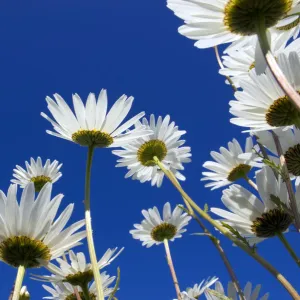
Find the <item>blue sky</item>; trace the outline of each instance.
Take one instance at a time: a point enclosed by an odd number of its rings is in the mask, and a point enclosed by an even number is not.
[[[121,94],[133,95],[135,99],[131,116],[143,110],[148,114],[164,115],[169,114],[181,129],[187,130],[186,141],[192,147],[193,163],[187,165],[185,173],[187,180],[184,186],[191,196],[201,205],[222,206],[220,202],[221,191],[208,191],[200,181],[202,165],[209,157],[209,152],[217,149],[236,136],[243,144],[246,136],[240,133],[241,129],[229,123],[228,101],[233,99],[232,92],[218,73],[218,67],[212,49],[200,50],[195,48],[192,41],[179,35],[176,30],[181,23],[166,7],[165,1],[111,0],[87,1],[1,1],[0,6],[0,63],[1,83],[0,88],[1,110],[0,124],[1,132],[1,166],[0,189],[7,191],[14,166],[34,157],[56,159],[63,163],[63,177],[54,185],[54,194],[63,193],[65,197],[62,203],[62,209],[72,202],[76,203],[73,221],[83,218],[83,196],[86,149],[69,142],[48,135],[44,132],[51,125],[40,116],[41,111],[47,112],[45,96],[59,93],[70,105],[72,93],[78,93],[84,98],[91,92],[99,93],[102,88],[107,88],[110,106]],[[92,213],[96,247],[99,258],[108,247],[125,246],[125,252],[107,269],[110,274],[115,274],[118,265],[121,269],[121,288],[118,294],[119,299],[167,300],[175,298],[174,290],[165,259],[163,246],[143,248],[140,242],[132,239],[129,232],[133,224],[142,221],[141,210],[157,205],[160,209],[167,200],[174,206],[182,200],[166,180],[160,189],[124,178],[126,169],[115,169],[116,159],[108,149],[96,151],[92,177]],[[205,237],[191,236],[190,233],[199,232],[197,225],[192,223],[184,237],[170,245],[180,284],[182,289],[200,282],[204,277],[217,275],[225,285],[229,278],[216,251]],[[255,284],[263,283],[263,292],[271,292],[271,299],[289,299],[288,295],[264,269],[221,236],[222,242],[242,284],[250,280]],[[285,253],[280,244],[274,239],[262,244],[258,250],[284,273],[296,287],[300,289],[296,265]],[[0,299],[7,299],[17,271],[2,263],[0,267],[1,280],[0,289]],[[29,270],[25,282],[34,300],[47,295],[39,283],[29,279],[29,273],[43,273],[43,270]],[[293,232],[287,236],[299,254],[300,248]],[[86,245],[75,250],[87,252]]]

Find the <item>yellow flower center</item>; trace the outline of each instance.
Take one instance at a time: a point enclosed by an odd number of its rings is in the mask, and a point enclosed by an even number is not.
[[[66,277],[64,281],[69,283],[73,285],[74,286],[84,286],[91,282],[94,278],[92,270],[87,270],[89,271],[82,272],[78,272],[74,274],[71,274]]]
[[[288,171],[295,176],[300,176],[300,144],[298,144],[294,146],[289,148],[284,155],[284,156],[286,160]]]
[[[276,27],[277,30],[285,31],[289,31],[289,30],[294,28],[300,24],[300,17],[297,18],[297,19],[290,23],[286,25],[280,27]]]
[[[159,225],[158,225],[152,229],[151,234],[152,239],[158,242],[163,242],[165,239],[170,240],[175,237],[177,230],[176,226],[173,225],[168,223],[163,223]]]
[[[244,164],[240,164],[233,169],[231,171],[228,175],[227,180],[233,182],[239,179],[244,178],[245,178],[248,173],[250,172],[251,168],[251,166]]]
[[[66,300],[76,300],[78,299],[76,295],[74,294],[70,294],[72,295],[68,295],[65,299]],[[89,293],[89,299],[92,300],[96,300],[97,298],[95,294],[91,293]],[[85,297],[83,293],[84,292],[79,292],[80,297],[81,299],[85,299]]]
[[[146,142],[140,146],[137,153],[138,159],[141,163],[142,165],[147,166],[152,166],[156,165],[156,164],[153,158],[156,156],[161,162],[166,156],[167,154],[167,148],[164,142],[160,140],[149,140],[151,141]]]
[[[6,239],[0,243],[0,256],[1,260],[14,267],[18,267],[21,265],[25,266],[25,268],[35,268],[40,267],[39,259],[42,260],[49,261],[51,258],[50,249],[42,241],[33,239],[26,236],[15,236]]]
[[[291,0],[229,0],[225,8],[224,14],[225,14],[224,20],[224,24],[230,32],[243,36],[247,36],[252,35],[257,33],[256,27],[260,17],[263,16],[265,21],[266,28],[274,26],[281,19],[291,10],[293,1]]]
[[[82,146],[92,146],[100,148],[105,148],[109,146],[113,143],[113,139],[108,133],[102,132],[98,130],[80,130],[72,134],[72,140]]]
[[[39,192],[47,182],[52,182],[51,178],[47,176],[41,175],[40,176],[32,177],[30,181],[34,183],[36,193],[37,192]]]

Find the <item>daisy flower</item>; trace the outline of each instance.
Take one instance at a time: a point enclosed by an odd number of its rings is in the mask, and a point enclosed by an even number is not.
[[[243,236],[250,238],[254,238],[255,243],[287,231],[289,227],[293,222],[292,216],[281,207],[274,203],[282,203],[285,207],[289,208],[288,195],[285,184],[280,178],[277,180],[271,168],[265,167],[256,173],[256,181],[261,200],[240,185],[233,185],[223,191],[223,195],[221,199],[223,203],[230,211],[212,207],[210,211],[223,218],[221,221],[229,225],[236,230]],[[300,203],[300,190],[298,187],[296,194],[296,201]]]
[[[184,169],[183,164],[191,161],[190,147],[182,147],[185,142],[179,138],[187,132],[183,131],[180,131],[173,121],[170,124],[170,116],[168,115],[163,119],[160,115],[156,122],[155,116],[151,114],[149,123],[146,118],[143,118],[142,123],[139,122],[135,124],[136,130],[144,126],[146,130],[150,130],[153,134],[141,137],[124,146],[122,150],[114,150],[112,153],[122,158],[118,160],[116,167],[127,167],[129,170],[125,177],[126,178],[131,177],[138,180],[143,183],[147,181],[151,181],[152,186],[156,185],[160,187],[162,183],[164,175],[163,171],[157,166],[153,158],[157,157],[165,167],[165,168],[169,170],[180,180],[185,180],[185,177],[178,171]]]
[[[279,127],[284,127],[293,125],[300,126],[300,114],[279,86],[268,68],[265,74],[258,76],[253,69],[249,74],[251,80],[242,80],[240,84],[243,90],[235,93],[235,97],[237,100],[230,101],[230,113],[235,116],[229,121],[236,125],[244,127],[250,127],[250,129],[245,131],[253,131],[270,130]],[[300,60],[298,54],[295,52],[291,52],[288,57],[282,53],[277,58],[280,67],[295,90],[300,91],[300,75],[299,71],[300,65]]]
[[[51,123],[56,132],[47,130],[47,133],[76,143],[82,146],[91,146],[100,148],[111,147],[119,147],[131,141],[150,133],[142,127],[137,130],[134,130],[123,133],[128,129],[142,117],[144,116],[144,111],[138,114],[126,122],[122,126],[121,124],[128,114],[133,102],[134,98],[123,95],[116,101],[107,114],[107,95],[106,90],[101,90],[97,101],[94,94],[90,93],[87,99],[85,107],[78,94],[73,94],[73,103],[75,114],[60,95],[54,94],[55,101],[49,97],[46,98],[49,110],[55,121],[50,118],[44,113],[40,114]]]
[[[187,288],[187,290],[186,291],[181,293],[181,298],[182,296],[183,300],[190,300],[199,299],[202,294],[204,294],[206,289],[207,289],[215,283],[218,279],[217,277],[211,277],[213,278],[209,278],[206,280],[202,280],[202,281],[199,285],[197,284],[194,285],[193,288]]]
[[[85,231],[74,233],[84,226],[84,220],[75,223],[65,229],[64,228],[71,216],[74,207],[73,203],[69,205],[55,220],[63,195],[59,194],[51,200],[52,184],[48,183],[41,190],[36,199],[35,198],[34,183],[29,183],[24,189],[22,193],[20,205],[17,200],[17,185],[10,185],[7,196],[0,190],[0,259],[4,262],[14,267],[24,266],[26,268],[35,268],[41,266],[40,260],[49,261],[60,256],[66,251],[77,245],[86,235]]]
[[[223,61],[224,69],[220,69],[219,73],[222,75],[227,76],[231,78],[236,87],[240,87],[240,81],[245,80],[249,80],[249,72],[256,66],[255,59],[255,44],[252,42],[250,46],[235,51],[231,51],[226,55],[222,57]],[[282,43],[278,37],[274,33],[271,36],[271,43],[272,52],[276,58],[280,53],[282,53],[288,56],[293,51],[297,52],[297,53],[300,58],[300,40],[294,41],[286,47],[286,43]]]
[[[278,129],[273,132],[278,136],[281,146],[286,162],[288,170],[290,174],[293,178],[297,177],[297,183],[300,175],[300,130],[294,127],[286,130]],[[257,136],[260,143],[278,157],[278,152],[271,132],[267,131],[259,132],[258,131]]]
[[[199,48],[207,48],[231,42],[238,42],[235,46],[241,47],[248,43],[257,33],[256,27],[260,19],[259,15],[264,17],[265,27],[268,28],[275,26],[282,18],[292,13],[298,6],[298,0],[272,0],[274,1],[264,0],[257,1],[249,0],[168,0],[167,5],[178,17],[184,20],[185,24],[179,28],[179,33],[191,39],[196,40],[195,46]]]
[[[16,169],[12,170],[14,171],[13,176],[16,179],[12,179],[11,182],[20,185],[23,189],[28,183],[33,182],[35,187],[36,192],[39,192],[42,188],[47,182],[55,183],[63,174],[59,171],[62,165],[58,161],[54,160],[52,163],[48,158],[45,164],[43,167],[42,161],[39,156],[36,161],[32,158],[30,159],[30,163],[26,161],[25,164],[26,166],[26,170],[20,166],[16,164]]]
[[[75,254],[71,249],[68,254],[69,260],[70,258],[70,263],[62,258],[57,258],[56,260],[59,266],[51,263],[45,264],[44,267],[48,269],[53,275],[43,275],[45,276],[34,275],[34,279],[42,281],[48,281],[56,283],[60,283],[67,282],[73,285],[80,286],[87,284],[93,280],[93,274],[92,267],[90,263],[86,263],[86,259],[84,253],[80,252]],[[118,248],[108,249],[98,263],[99,270],[107,266],[122,252],[124,248],[123,248],[115,254]]]
[[[258,162],[260,158],[254,156],[252,150],[253,146],[253,142],[251,136],[246,139],[245,150],[244,152],[238,141],[235,139],[228,143],[228,149],[220,146],[219,152],[212,151],[210,154],[215,161],[208,161],[203,164],[203,167],[209,170],[211,172],[202,172],[203,178],[201,178],[201,181],[212,181],[204,186],[207,187],[211,187],[212,190],[231,184],[237,180],[242,178],[246,178],[252,167],[252,165],[259,166]],[[248,157],[244,159],[239,156],[244,153],[250,153],[251,163]]]
[[[134,224],[135,229],[130,231],[134,239],[138,239],[142,241],[142,245],[148,248],[154,245],[158,245],[164,242],[165,238],[167,240],[173,241],[177,238],[180,238],[185,231],[184,227],[187,226],[191,218],[187,213],[184,213],[182,209],[177,206],[172,213],[171,208],[169,201],[163,206],[163,217],[162,219],[157,207],[153,207],[153,209],[143,210],[142,213],[145,218],[140,224]]]
[[[76,296],[74,292],[74,288],[71,284],[66,282],[67,283],[52,283],[52,287],[46,285],[42,285],[44,289],[51,294],[51,296],[43,297],[43,299],[64,300],[77,300]],[[113,290],[113,288],[109,287],[115,279],[115,277],[111,277],[104,272],[102,273],[101,274],[101,280],[103,288],[104,296],[105,298],[110,296]],[[88,287],[89,295],[89,296],[91,300],[95,300],[97,299],[96,294],[96,287],[94,282]],[[85,299],[82,289],[79,287],[77,287],[79,294],[83,300],[84,299]]]
[[[215,288],[213,289],[206,289],[205,294],[207,300],[219,300],[220,298],[213,293],[216,292],[220,295],[224,295],[230,299],[238,299],[238,296],[235,288],[232,282],[228,282],[227,294],[225,291],[221,282],[217,281],[215,284]],[[252,283],[248,282],[244,288],[243,292],[245,297],[245,300],[259,300],[257,299],[263,300],[267,300],[269,296],[268,292],[263,296],[259,298],[259,294],[261,289],[261,285],[257,285],[252,291]]]
[[[20,295],[19,300],[28,300],[30,299],[30,295],[28,291],[26,286],[23,286],[20,291]]]

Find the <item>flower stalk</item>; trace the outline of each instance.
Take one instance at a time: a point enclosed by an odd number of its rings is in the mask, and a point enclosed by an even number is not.
[[[291,256],[295,261],[300,268],[300,261],[298,257],[289,243],[282,232],[278,232],[277,235],[280,240],[287,250]]]
[[[177,296],[177,299],[180,300],[182,299],[181,294],[181,293],[178,281],[175,270],[171,255],[171,254],[168,241],[167,239],[164,239],[164,243],[165,249],[166,254],[167,262],[169,266],[171,274],[175,288]]]
[[[180,184],[173,179],[173,178],[165,168],[161,162],[155,157],[154,159],[156,163],[161,169],[171,182],[181,195],[181,196],[187,200],[189,204],[193,207],[198,214],[216,228],[225,236],[231,240],[235,244],[256,260],[258,262],[266,269],[278,280],[291,296],[293,299],[300,300],[300,297],[298,293],[295,289],[285,277],[274,267],[262,257],[257,254],[253,249],[244,244],[244,243],[234,236],[218,222],[210,217],[208,213],[201,209],[189,196],[183,189]]]
[[[17,276],[16,279],[14,289],[12,300],[19,300],[21,288],[22,288],[23,280],[24,279],[25,271],[26,270],[24,266],[20,265],[18,268]]]
[[[258,189],[257,185],[246,175],[245,174],[244,178],[249,185],[257,191]]]
[[[278,137],[275,132],[271,131],[277,151],[277,152],[280,157],[280,163],[282,170],[285,175],[283,179],[286,185],[289,197],[290,202],[290,206],[295,220],[295,225],[298,232],[300,232],[300,217],[299,212],[296,201],[295,195],[292,184],[290,179],[288,170],[286,162],[280,142]]]
[[[90,298],[88,284],[85,284],[81,286],[82,292],[84,296],[84,300],[90,300]]]
[[[99,267],[98,268],[98,263],[96,255],[92,231],[91,217],[90,208],[90,190],[91,172],[92,162],[94,150],[94,146],[89,146],[88,150],[88,154],[86,167],[85,190],[85,202],[84,200],[85,208],[85,218],[87,235],[87,239],[90,258],[96,287],[97,299],[100,300],[104,300],[104,296]]]
[[[278,65],[276,60],[271,51],[267,36],[267,30],[265,24],[265,17],[262,15],[260,15],[257,22],[256,27],[257,34],[260,46],[266,61],[270,69],[276,80],[282,89],[299,112],[300,110],[300,97],[298,93],[294,89],[287,79]]]

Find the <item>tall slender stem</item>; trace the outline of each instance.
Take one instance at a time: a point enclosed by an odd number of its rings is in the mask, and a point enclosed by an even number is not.
[[[96,255],[93,237],[92,230],[91,218],[90,207],[90,191],[91,171],[94,149],[93,145],[88,148],[88,153],[86,167],[85,190],[85,202],[84,200],[85,208],[85,218],[87,235],[87,239],[90,258],[96,287],[97,297],[98,300],[104,300],[103,289],[101,279],[100,272]]]
[[[282,89],[289,98],[296,108],[300,111],[300,97],[299,95],[288,81],[286,77],[278,65],[277,62],[270,49],[270,46],[267,37],[267,33],[265,23],[265,19],[263,15],[261,15],[257,23],[256,29],[260,46],[262,50],[263,54],[270,69],[276,80]]]
[[[90,300],[90,296],[89,291],[88,284],[83,285],[81,286],[82,292],[84,296],[84,300]]]
[[[164,167],[159,160],[155,157],[156,164],[158,165],[178,191],[189,203],[202,218],[203,218],[216,228],[225,236],[231,240],[231,241],[242,249],[248,254],[252,257],[258,262],[266,269],[279,281],[292,297],[293,299],[300,300],[300,296],[295,289],[280,272],[275,269],[272,265],[250,248],[241,241],[233,236],[232,234],[219,223],[215,220],[211,218],[208,214],[197,205],[182,188],[180,184],[176,182]]]
[[[224,69],[224,66],[222,62],[219,54],[218,48],[216,45],[214,48],[215,50],[216,58],[220,68],[223,69]],[[235,93],[237,90],[237,89],[232,80],[229,76],[225,76]]]
[[[25,269],[26,270],[24,266],[20,265],[18,268],[17,276],[16,278],[14,290],[12,300],[19,300],[21,288],[22,288],[23,281],[25,273]]]
[[[15,286],[15,283],[14,283],[11,290],[10,296],[9,296],[8,300],[12,300]]]
[[[287,250],[291,256],[295,261],[300,268],[300,261],[298,257],[289,243],[285,237],[283,233],[279,232],[278,234],[277,232],[277,235],[280,240]]]
[[[246,300],[242,289],[240,285],[237,277],[233,269],[225,252],[221,246],[220,241],[220,240],[215,237],[207,228],[197,215],[195,213],[193,209],[187,200],[183,197],[182,198],[188,210],[188,214],[194,219],[195,219],[204,232],[209,238],[219,253],[224,264],[231,278],[233,284],[239,296],[239,300]],[[179,184],[178,180],[177,179],[172,172],[168,171],[169,175],[172,176],[175,181]]]
[[[179,300],[183,299],[181,297],[181,293],[178,281],[175,270],[173,263],[169,246],[168,241],[167,239],[164,239],[164,243],[166,255],[167,260],[170,270],[173,281],[175,288],[177,296],[177,299]]]
[[[248,184],[256,190],[258,190],[258,188],[256,184],[255,184],[246,174],[244,178]]]
[[[271,131],[276,147],[278,155],[280,156],[280,164],[282,168],[284,175],[287,175],[283,179],[285,182],[287,189],[289,197],[290,206],[294,217],[295,219],[295,225],[299,233],[300,229],[300,217],[294,192],[292,184],[290,179],[288,170],[286,162],[280,142],[278,137],[275,132]]]

